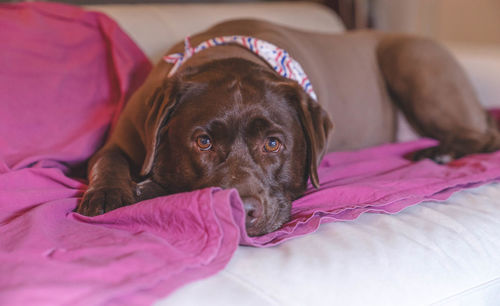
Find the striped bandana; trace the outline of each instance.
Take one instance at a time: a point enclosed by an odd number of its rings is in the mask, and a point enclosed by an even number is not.
[[[282,76],[296,81],[310,96],[313,100],[317,101],[317,97],[313,89],[310,81],[299,63],[292,58],[286,51],[268,42],[251,37],[245,36],[223,36],[210,39],[201,43],[195,47],[191,47],[190,38],[186,37],[184,42],[185,44],[185,52],[172,54],[163,57],[165,61],[174,65],[170,71],[168,77],[172,76],[184,62],[190,58],[195,54],[205,49],[219,45],[234,44],[240,45],[264,59],[276,72]]]

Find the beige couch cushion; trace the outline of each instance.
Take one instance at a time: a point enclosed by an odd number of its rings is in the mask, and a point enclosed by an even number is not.
[[[221,4],[165,4],[129,5],[125,4],[117,5],[100,5],[86,6],[87,9],[100,11],[107,14],[117,21],[120,25],[135,41],[152,61],[156,63],[169,47],[186,36],[200,31],[220,21],[238,18],[258,18],[272,21],[300,29],[335,33],[344,31],[344,27],[341,21],[333,12],[316,3],[294,2],[286,4],[282,3],[257,3]]]

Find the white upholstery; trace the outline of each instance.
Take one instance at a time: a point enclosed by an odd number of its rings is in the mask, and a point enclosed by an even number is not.
[[[500,44],[471,44],[443,42],[452,52],[463,66],[469,75],[470,79],[475,87],[481,102],[486,107],[491,108],[495,107],[499,109],[500,105]]]
[[[240,247],[226,269],[214,277],[187,285],[156,305],[166,306],[209,305],[236,305],[234,301],[242,301],[237,305],[282,306],[323,305],[401,306],[438,304],[443,305],[500,305],[500,184],[492,184],[475,189],[463,191],[452,196],[450,200],[441,203],[427,202],[411,207],[396,215],[365,214],[355,221],[323,224],[316,233],[267,249]]]
[[[226,268],[216,276],[189,284],[166,298],[158,301],[157,305],[229,305],[278,305],[282,306],[305,305],[500,305],[500,185],[494,183],[479,188],[458,192],[445,202],[427,202],[411,207],[396,215],[365,214],[355,221],[323,224],[317,232],[285,243],[276,247],[264,249],[240,247]],[[90,7],[107,13],[116,19],[153,61],[157,61],[169,46],[191,33],[199,31],[216,21],[239,17],[259,17],[299,28],[332,32],[344,31],[337,17],[317,4],[295,3],[156,5],[111,5]],[[488,56],[463,49],[453,49],[464,65],[485,104],[489,106],[500,104],[500,54],[494,51]]]
[[[256,18],[268,20],[301,29],[328,32],[339,32],[344,30],[343,24],[333,12],[318,4],[310,3],[294,2],[290,3],[265,3],[211,4],[172,4],[164,5],[160,4],[134,5],[121,4],[117,5],[101,5],[87,6],[88,9],[104,12],[113,17],[144,51],[154,63],[175,43],[184,39],[184,37],[201,31],[218,22],[231,19],[244,18]]]

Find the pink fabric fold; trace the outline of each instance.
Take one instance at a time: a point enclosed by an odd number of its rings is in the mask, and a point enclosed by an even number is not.
[[[239,244],[267,247],[313,232],[324,222],[353,220],[363,212],[394,213],[425,200],[444,200],[458,190],[500,179],[500,153],[472,155],[444,166],[426,160],[414,163],[403,158],[406,153],[435,144],[433,140],[421,140],[415,142],[382,146],[354,152],[341,152],[328,154],[320,168],[321,190],[310,189],[306,195],[294,202],[292,220],[277,231],[260,237],[247,237],[244,227],[244,212],[237,191],[211,188],[157,198],[121,208],[98,217],[89,218],[72,213],[86,187],[82,182],[69,178],[58,168],[25,168],[0,175],[0,275],[0,300],[9,304],[98,305],[147,304],[167,295],[188,282],[213,275],[225,267]]]
[[[0,68],[0,101],[2,105],[0,116],[0,170],[17,169],[40,162],[46,165],[62,165],[50,161],[64,161],[65,165],[73,165],[85,161],[103,141],[110,124],[114,123],[127,98],[142,82],[152,66],[142,52],[118,26],[115,22],[102,14],[86,12],[80,8],[52,3],[22,3],[18,4],[0,4],[0,39],[1,45]]]
[[[166,295],[187,282],[214,274],[225,266],[236,249],[239,241],[239,224],[244,214],[237,193],[233,190],[206,189],[147,201],[92,218],[85,217],[72,212],[86,186],[78,181],[68,178],[58,169],[24,169],[0,175],[0,203],[2,210],[0,217],[0,299],[4,305],[144,305]]]
[[[406,153],[437,144],[432,140],[387,145],[353,152],[338,152],[327,155],[319,168],[321,186],[319,190],[309,189],[305,196],[293,202],[293,219],[277,231],[260,237],[247,237],[244,226],[244,211],[237,191],[211,188],[156,198],[129,206],[92,218],[72,213],[87,186],[84,180],[70,177],[69,168],[86,160],[101,144],[128,96],[140,84],[151,67],[143,54],[113,21],[101,14],[87,12],[75,7],[46,3],[0,5],[0,39],[2,46],[0,61],[0,100],[3,106],[0,115],[0,305],[144,305],[166,296],[186,283],[215,274],[226,266],[239,244],[261,247],[273,246],[292,238],[314,232],[324,222],[353,220],[364,212],[395,213],[427,199],[442,200],[458,190],[498,180],[500,176],[500,153],[472,155],[445,165],[439,165],[427,160],[414,163],[403,158]]]
[[[488,182],[500,180],[500,152],[471,155],[444,165],[437,164],[430,160],[412,162],[405,158],[407,154],[417,150],[436,145],[436,140],[422,139],[417,141],[405,143],[389,144],[352,152],[338,152],[327,154],[318,170],[322,188],[318,190],[309,189],[305,196],[295,201],[292,208],[292,220],[280,229],[264,236],[252,238],[242,237],[242,243],[254,246],[272,246],[297,236],[315,231],[321,223],[336,221],[346,221],[355,219],[361,214],[366,212],[394,214],[409,206],[428,200],[444,200],[460,189],[475,187]]]

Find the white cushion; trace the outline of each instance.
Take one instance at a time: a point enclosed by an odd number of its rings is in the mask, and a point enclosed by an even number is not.
[[[461,43],[445,42],[445,44],[455,56],[464,68],[467,73],[477,92],[479,99],[484,106],[488,108],[500,108],[500,45],[476,44],[465,44]]]
[[[497,305],[500,300],[500,184],[494,183],[481,187],[456,193],[447,202],[427,202],[411,207],[396,215],[365,214],[355,221],[323,224],[317,232],[285,243],[276,247],[264,249],[240,247],[227,267],[216,276],[190,284],[178,290],[156,305],[215,305],[219,306],[240,305],[364,305],[426,305],[434,303],[441,305]]]
[[[344,26],[338,17],[331,11],[316,3],[291,2],[289,3],[248,3],[226,4],[159,4],[135,5],[131,4],[109,5],[98,5],[86,6],[87,9],[104,12],[114,19],[132,38],[153,62],[158,61],[161,57],[174,43],[183,40],[185,36],[202,31],[220,21],[239,18],[257,18],[271,21],[299,29],[334,33],[344,31]]]

